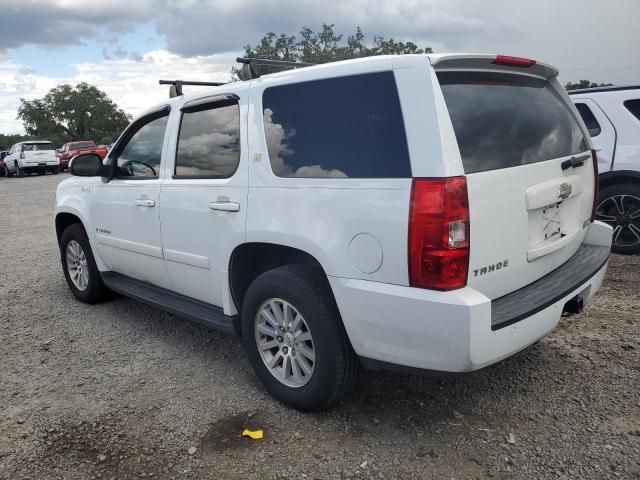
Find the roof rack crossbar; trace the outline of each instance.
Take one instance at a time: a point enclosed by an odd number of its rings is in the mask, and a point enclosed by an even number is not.
[[[249,79],[259,78],[260,74],[258,68],[260,66],[272,66],[295,67],[293,68],[311,66],[316,65],[312,63],[291,61],[274,60],[255,58],[250,58],[238,57],[236,61],[248,67],[247,70],[243,68],[243,72],[248,75]]]
[[[226,82],[211,82],[195,81],[173,80],[159,80],[159,85],[171,85],[170,92],[170,98],[183,95],[182,89],[183,85],[200,86],[220,86],[226,84]]]

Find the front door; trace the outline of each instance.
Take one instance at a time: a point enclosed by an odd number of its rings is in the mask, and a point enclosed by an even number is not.
[[[114,177],[111,181],[98,181],[93,188],[91,210],[92,226],[99,255],[110,270],[163,287],[168,287],[169,283],[163,256],[159,220],[161,169],[163,158],[163,148],[168,117],[168,110],[162,110],[141,119],[131,126],[110,155],[111,162],[115,162]]]
[[[174,291],[223,308],[227,314],[235,313],[228,295],[228,261],[235,246],[244,242],[248,184],[245,138],[247,98],[234,95],[217,95],[187,102],[181,109],[180,129],[176,144],[170,145],[169,150],[175,153],[175,164],[167,166],[166,177],[162,184],[160,214],[165,262]]]

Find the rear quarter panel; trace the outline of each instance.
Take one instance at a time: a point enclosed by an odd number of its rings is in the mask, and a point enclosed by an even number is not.
[[[286,73],[252,80],[249,112],[250,186],[247,226],[247,242],[265,242],[290,246],[308,252],[318,260],[329,276],[376,281],[401,285],[408,285],[407,245],[409,205],[412,178],[380,179],[283,178],[275,176],[270,166],[263,124],[262,94],[267,87],[281,84],[381,71],[393,70],[399,92],[412,167],[422,175],[438,176],[455,171],[451,166],[443,165],[438,118],[433,110],[434,98],[429,98],[431,77],[428,59],[422,55],[401,61],[397,66],[389,57],[328,67],[314,67],[297,72],[295,79]],[[374,264],[372,268],[362,270],[362,262]],[[380,260],[380,266],[374,269],[378,256]]]

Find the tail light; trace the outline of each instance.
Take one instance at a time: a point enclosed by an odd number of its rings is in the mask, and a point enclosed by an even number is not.
[[[506,66],[521,67],[530,67],[536,64],[536,61],[532,59],[503,55],[497,55],[495,61],[494,59],[493,64]]]
[[[409,225],[409,274],[411,286],[439,290],[450,290],[466,286],[468,272],[470,239],[468,197],[465,177],[453,177],[449,178],[417,178],[413,180],[411,198]]]
[[[592,162],[594,177],[594,194],[592,211],[591,218],[591,222],[595,222],[597,210],[599,203],[599,181],[598,162],[596,152],[596,150],[591,150],[592,156]]]
[[[20,154],[20,158],[23,159],[25,159],[25,155],[24,152],[21,152]]]

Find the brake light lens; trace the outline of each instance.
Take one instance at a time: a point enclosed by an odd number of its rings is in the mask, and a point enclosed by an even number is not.
[[[491,63],[498,65],[521,67],[527,68],[532,66],[536,64],[536,60],[525,58],[512,56],[502,55],[497,55],[495,60]]]
[[[453,177],[449,178],[413,178],[409,223],[409,274],[411,286],[439,290],[450,290],[464,287],[467,281],[469,258],[470,232],[467,186],[465,177]]]
[[[24,152],[21,152],[20,154],[20,158],[23,159],[25,159],[25,155]]]
[[[592,212],[591,219],[592,224],[596,218],[597,208],[599,204],[599,181],[598,162],[596,152],[596,150],[591,150],[592,156],[592,162],[594,177],[594,194]]]

